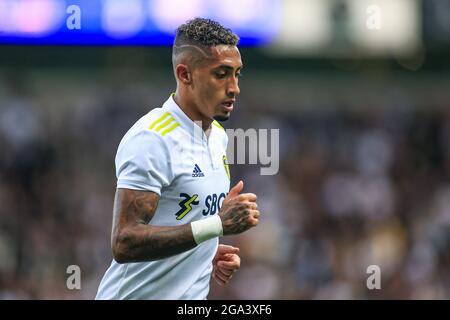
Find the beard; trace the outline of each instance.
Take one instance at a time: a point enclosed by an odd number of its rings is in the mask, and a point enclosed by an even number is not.
[[[230,116],[231,115],[216,115],[218,116],[214,116],[213,119],[219,122],[224,122],[228,120],[229,120]]]

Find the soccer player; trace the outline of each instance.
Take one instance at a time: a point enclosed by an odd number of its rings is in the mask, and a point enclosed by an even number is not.
[[[240,181],[230,190],[230,175],[226,158],[227,136],[219,121],[228,120],[239,91],[238,80],[243,65],[237,45],[238,37],[218,23],[207,19],[196,18],[180,26],[177,30],[173,46],[172,61],[177,84],[176,92],[170,96],[161,108],[155,108],[136,122],[125,135],[119,145],[116,158],[117,187],[113,211],[112,248],[114,259],[101,281],[96,299],[207,299],[211,276],[221,285],[226,284],[240,266],[239,249],[232,246],[220,245],[218,240],[220,236],[239,234],[257,225],[260,215],[256,202],[256,194],[242,192],[244,182]]]

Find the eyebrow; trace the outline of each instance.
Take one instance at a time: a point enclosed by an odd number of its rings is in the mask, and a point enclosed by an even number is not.
[[[223,65],[220,65],[214,69],[222,69],[233,70],[234,68],[228,65],[227,65],[221,64]],[[245,65],[241,65],[236,69],[238,70],[242,69],[244,66]]]

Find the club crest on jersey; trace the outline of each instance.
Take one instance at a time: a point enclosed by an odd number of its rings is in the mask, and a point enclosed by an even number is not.
[[[192,174],[192,177],[204,177],[204,173],[203,173],[198,165],[199,164],[195,164]]]

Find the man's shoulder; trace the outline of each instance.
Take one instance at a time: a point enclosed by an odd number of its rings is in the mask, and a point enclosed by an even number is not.
[[[156,150],[161,150],[158,152],[166,152],[172,148],[174,143],[175,142],[180,139],[179,124],[168,111],[163,108],[158,107],[153,109],[136,121],[134,124],[123,137],[118,147],[118,152],[122,151],[130,152],[130,150],[136,150],[134,152],[144,153],[147,152],[156,152]]]
[[[174,118],[169,111],[163,108],[159,107],[153,109],[139,119],[135,123],[129,130],[125,136],[133,137],[140,136],[144,136],[148,138],[153,138],[157,140],[163,141],[170,140],[166,139],[176,132],[180,125]]]
[[[218,129],[219,129],[219,132],[222,131],[225,133],[225,129],[224,128],[217,120],[213,120],[212,125]]]
[[[142,124],[142,129],[143,129],[163,138],[166,138],[165,140],[171,140],[167,138],[172,136],[179,131],[180,124],[167,109],[163,108],[155,108],[148,113],[145,119]]]
[[[215,119],[212,123],[212,125],[218,133],[220,137],[221,137],[225,144],[228,142],[228,136],[224,127],[216,120]]]

